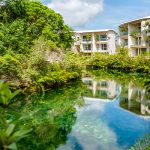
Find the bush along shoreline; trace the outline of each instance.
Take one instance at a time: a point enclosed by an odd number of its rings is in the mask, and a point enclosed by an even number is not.
[[[117,54],[113,55],[103,54],[94,54],[86,60],[86,67],[92,69],[107,69],[118,70],[124,72],[131,73],[129,72],[145,73],[149,74],[150,72],[150,59],[148,58],[144,58],[144,56],[130,57],[126,55]]]

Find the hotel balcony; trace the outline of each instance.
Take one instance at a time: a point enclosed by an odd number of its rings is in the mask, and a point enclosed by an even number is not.
[[[140,29],[136,29],[132,31],[131,30],[130,35],[132,37],[141,37],[142,33]]]
[[[121,32],[120,34],[121,38],[128,38],[128,31],[124,32]]]
[[[86,40],[88,39],[84,39],[83,38],[82,43],[87,43],[85,44],[92,43],[92,39]]]
[[[103,43],[107,43],[108,41],[108,39],[106,38],[99,38],[101,39],[97,39],[96,42],[98,44]]]
[[[100,38],[99,41],[107,41],[107,38]]]
[[[124,35],[122,36],[127,35],[128,35],[128,31],[124,32],[122,32],[121,35]]]
[[[145,43],[140,41],[137,41],[133,43],[132,42],[131,47],[136,48],[146,48],[146,44]]]

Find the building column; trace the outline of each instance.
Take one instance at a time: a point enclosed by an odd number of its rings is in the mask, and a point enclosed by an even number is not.
[[[98,51],[96,50],[95,39],[95,35],[96,34],[92,33],[92,44],[93,52],[94,52]]]
[[[97,83],[97,82],[93,80],[93,96],[95,99],[96,95]]]

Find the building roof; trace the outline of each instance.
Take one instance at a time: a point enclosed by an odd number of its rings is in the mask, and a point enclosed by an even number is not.
[[[137,19],[131,20],[127,22],[122,23],[120,26],[130,23],[143,20],[150,19],[150,16],[146,16],[146,17],[139,18]]]
[[[117,32],[112,29],[101,29],[97,30],[90,30],[76,31],[73,32],[77,33],[90,33],[103,32],[113,31],[114,32],[117,34]]]

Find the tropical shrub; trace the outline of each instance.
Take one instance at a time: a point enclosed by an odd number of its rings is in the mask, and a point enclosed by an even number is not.
[[[91,68],[96,69],[100,68],[107,69],[114,69],[122,71],[130,72],[134,72],[149,73],[150,71],[150,59],[143,58],[142,56],[137,57],[133,58],[130,57],[126,55],[118,54],[114,55],[102,54],[94,54],[86,60],[86,64],[87,68]]]
[[[20,78],[20,76],[22,72],[22,67],[20,61],[16,58],[11,55],[7,54],[3,56],[0,56],[0,76],[1,78],[5,78],[7,80],[17,78],[15,79]]]

